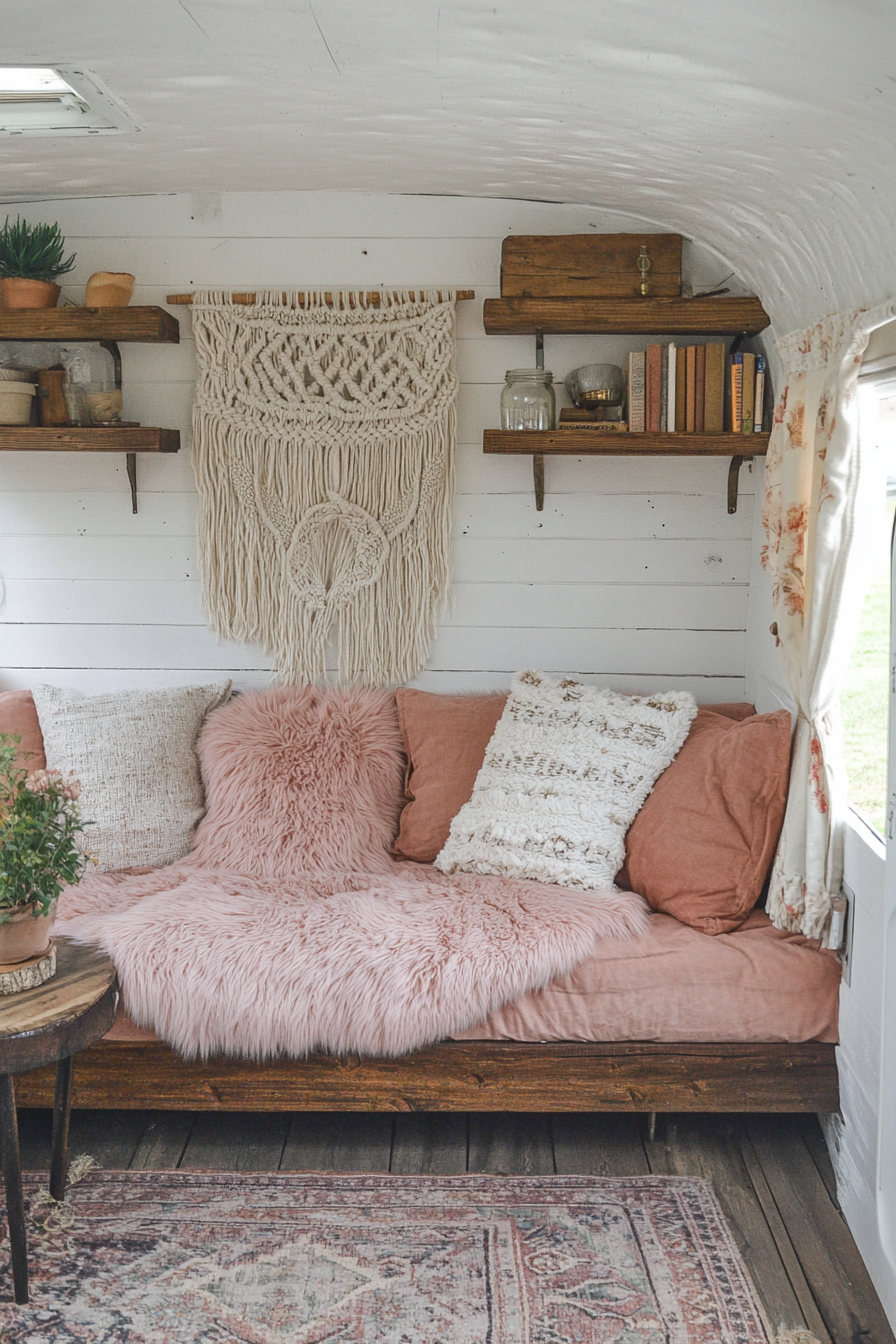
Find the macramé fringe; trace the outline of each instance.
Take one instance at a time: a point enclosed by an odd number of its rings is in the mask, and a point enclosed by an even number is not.
[[[278,680],[306,684],[326,681],[334,638],[338,645],[339,684],[385,686],[412,679],[428,661],[437,614],[450,585],[450,530],[456,432],[456,381],[453,293],[429,291],[385,293],[378,308],[355,291],[262,292],[252,306],[237,306],[221,291],[195,295],[192,310],[200,370],[194,412],[194,463],[200,500],[199,541],[204,603],[211,627],[222,637],[259,644],[274,661]]]

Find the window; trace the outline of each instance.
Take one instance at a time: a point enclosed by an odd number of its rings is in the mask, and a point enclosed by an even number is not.
[[[841,700],[844,736],[844,749],[850,804],[882,837],[886,828],[891,569],[890,550],[896,504],[896,374],[891,372],[862,377],[860,430],[862,453],[870,453],[877,482],[870,511],[864,512],[859,526],[869,528],[870,581],[863,605],[857,639],[851,656]]]
[[[19,67],[0,67],[0,136],[45,136],[118,134],[139,129],[128,111],[113,97],[96,76],[75,67]]]

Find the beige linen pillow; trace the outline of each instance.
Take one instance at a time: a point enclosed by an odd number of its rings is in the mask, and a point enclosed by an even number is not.
[[[446,874],[461,871],[528,879],[580,889],[610,888],[623,860],[625,834],[661,773],[669,766],[686,737],[697,708],[691,694],[677,691],[636,698],[567,680],[555,681],[539,672],[527,671],[515,677],[505,708],[489,744],[470,799],[452,821],[449,837],[434,865]]]
[[[195,746],[207,713],[230,697],[230,680],[204,685],[115,692],[92,696],[43,684],[33,690],[49,768],[75,772],[82,784],[81,817],[94,823],[87,828],[86,844],[102,872],[134,867],[167,865],[188,854],[195,828],[204,813],[204,796]]]

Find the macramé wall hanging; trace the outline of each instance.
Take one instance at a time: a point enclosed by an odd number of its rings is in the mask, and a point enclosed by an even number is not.
[[[194,294],[192,309],[199,368],[193,421],[204,603],[211,627],[221,636],[260,643],[273,658],[279,681],[308,684],[325,680],[328,648],[338,644],[338,682],[386,687],[417,675],[428,659],[437,611],[448,590],[450,521],[456,432],[455,292],[442,290],[389,293],[259,293],[248,306],[219,291]]]

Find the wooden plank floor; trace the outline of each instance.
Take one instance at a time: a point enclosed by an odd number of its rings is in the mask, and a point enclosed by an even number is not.
[[[713,1185],[773,1325],[809,1328],[823,1344],[894,1344],[894,1338],[836,1201],[834,1178],[814,1116],[662,1116],[652,1141],[642,1117],[631,1115],[434,1114],[214,1113],[75,1111],[72,1117],[72,1154],[88,1153],[109,1168],[260,1171],[299,1170],[417,1174],[589,1174],[600,1175],[675,1174],[703,1176]],[[43,1110],[21,1110],[19,1122],[24,1169],[45,1171],[49,1164],[51,1113]]]

